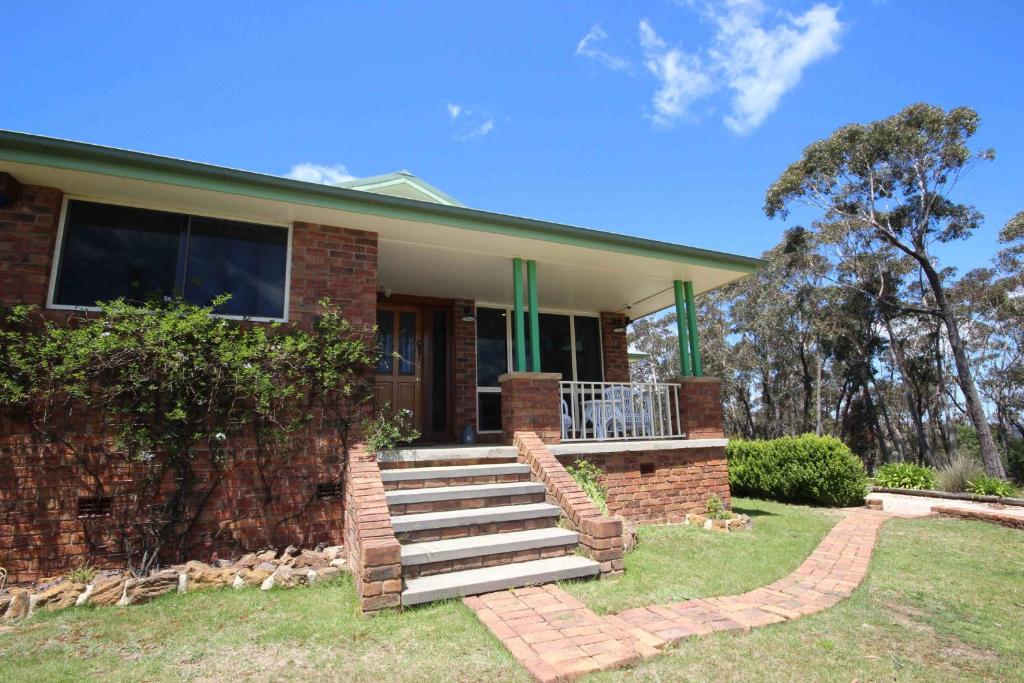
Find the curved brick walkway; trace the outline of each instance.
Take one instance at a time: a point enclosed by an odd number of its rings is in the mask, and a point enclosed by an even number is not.
[[[704,599],[627,610],[616,615],[598,616],[556,585],[550,585],[503,591],[464,599],[477,615],[539,682],[566,681],[588,672],[619,667],[655,654],[664,646],[681,639],[724,630],[742,630],[790,620],[828,608],[850,595],[863,579],[882,523],[892,515],[884,512],[856,508],[837,524],[794,573],[765,587],[739,595]]]

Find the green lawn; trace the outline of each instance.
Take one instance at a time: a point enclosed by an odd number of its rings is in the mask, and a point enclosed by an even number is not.
[[[460,602],[450,602],[371,619],[355,616],[352,584],[347,579],[331,585],[285,591],[228,590],[167,597],[137,608],[77,609],[39,616],[12,629],[0,629],[0,681],[262,680],[308,679],[371,681],[527,681],[527,674]],[[821,614],[745,633],[727,633],[681,643],[665,654],[623,671],[595,674],[586,680],[864,681],[945,680],[1024,681],[1024,533],[980,523],[951,520],[893,520],[885,526],[866,582],[850,599]],[[833,512],[739,499],[734,504],[756,518],[753,532],[720,535],[680,526],[643,528],[639,548],[627,558],[628,575],[615,580],[567,585],[596,611],[612,611],[635,605],[744,591],[785,575],[801,562],[836,520]]]

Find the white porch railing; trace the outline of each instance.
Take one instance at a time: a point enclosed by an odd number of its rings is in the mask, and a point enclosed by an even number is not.
[[[564,382],[560,383],[561,403],[562,440],[566,442],[592,440],[602,441],[651,439],[684,437],[680,416],[679,385],[659,383]]]

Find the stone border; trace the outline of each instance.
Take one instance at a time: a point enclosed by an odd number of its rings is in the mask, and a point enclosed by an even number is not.
[[[1005,514],[996,511],[974,510],[959,508],[939,506],[931,506],[931,513],[940,517],[980,521],[997,524],[1010,528],[1024,531],[1024,517]]]
[[[927,497],[966,501],[970,502],[997,503],[1004,505],[1024,507],[1024,499],[1011,497],[1004,497],[985,495],[979,495],[967,493],[958,493],[923,489],[904,489],[884,487],[870,486],[869,492]]]
[[[604,515],[582,490],[536,434],[532,432],[516,432],[514,438],[520,461],[529,464],[534,475],[546,486],[548,495],[558,504],[574,529],[580,533],[580,544],[591,558],[600,563],[602,575],[619,574],[624,570],[622,535],[622,521]]]
[[[572,442],[548,445],[548,451],[557,456],[584,455],[595,455],[611,453],[634,452],[647,452],[661,450],[674,450],[716,447],[726,447],[729,439],[721,438],[701,438],[693,439],[671,438],[669,439]]]
[[[349,449],[345,472],[345,532],[349,561],[362,612],[366,614],[400,607],[402,586],[400,546],[393,529],[383,483],[375,454],[367,451],[365,445],[360,444]]]

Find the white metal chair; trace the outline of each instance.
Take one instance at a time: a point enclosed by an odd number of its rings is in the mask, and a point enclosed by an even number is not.
[[[606,435],[609,431],[614,435],[620,434],[634,436],[653,435],[653,416],[650,396],[645,393],[638,393],[631,387],[626,385],[608,387],[604,393],[606,401],[610,403],[611,410],[601,429]]]
[[[575,422],[570,414],[568,405],[565,399],[561,399],[561,430],[563,439],[567,439],[574,435],[576,430]]]

